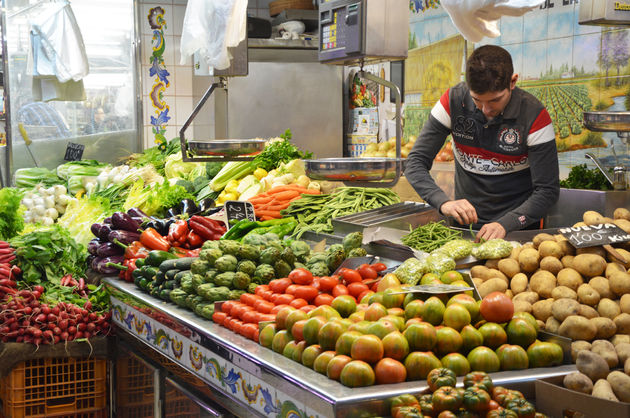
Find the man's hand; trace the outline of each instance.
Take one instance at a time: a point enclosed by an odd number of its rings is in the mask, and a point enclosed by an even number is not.
[[[475,208],[471,204],[468,200],[464,199],[459,199],[461,200],[448,201],[442,204],[440,208],[441,213],[446,216],[450,216],[454,218],[459,224],[464,225],[476,223],[478,219]]]
[[[505,238],[506,232],[502,225],[497,222],[493,222],[483,225],[482,227],[476,236],[476,242],[478,242],[482,239],[487,240],[498,238]]]

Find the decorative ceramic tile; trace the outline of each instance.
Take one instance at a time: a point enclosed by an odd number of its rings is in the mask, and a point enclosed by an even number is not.
[[[156,144],[163,145],[167,142],[166,131],[166,125],[171,118],[169,114],[170,107],[164,100],[165,93],[170,84],[169,79],[171,75],[167,69],[164,57],[166,46],[166,38],[165,31],[167,28],[167,22],[165,18],[166,9],[172,10],[172,6],[157,6],[149,9],[147,16],[148,24],[152,31],[152,38],[151,42],[152,52],[149,58],[149,78],[154,80],[149,94],[150,96],[150,104],[153,110],[150,118],[150,122],[153,128],[152,133]],[[171,59],[173,59],[173,54],[171,53]]]

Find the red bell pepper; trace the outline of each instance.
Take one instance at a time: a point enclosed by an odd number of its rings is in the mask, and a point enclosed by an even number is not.
[[[195,231],[192,230],[188,232],[188,233],[186,241],[189,247],[192,248],[197,248],[201,246],[203,244],[204,240],[200,235],[195,232]]]
[[[155,250],[168,251],[171,246],[167,240],[167,239],[162,236],[153,228],[147,228],[141,233],[140,238],[140,242],[147,248],[151,250]]]
[[[186,241],[189,230],[188,223],[184,219],[179,219],[170,225],[169,228],[168,239],[172,244],[184,242]]]
[[[148,254],[149,250],[139,241],[135,241],[125,247],[125,251],[124,255],[125,259],[141,258],[145,258]]]

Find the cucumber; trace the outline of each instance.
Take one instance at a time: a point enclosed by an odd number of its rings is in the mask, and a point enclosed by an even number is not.
[[[166,281],[167,280],[172,280],[174,279],[176,274],[180,272],[180,270],[176,269],[171,269],[165,272]]]
[[[175,268],[176,268],[181,271],[186,270],[190,270],[192,262],[198,259],[198,257],[183,257],[176,260],[175,261]]]
[[[162,284],[165,280],[165,272],[161,271],[159,271],[155,274],[155,278],[154,282],[158,285]]]
[[[165,289],[169,289],[171,290],[175,288],[176,284],[175,280],[168,280],[164,282],[163,287]]]
[[[179,271],[174,277],[175,280],[179,282],[182,279],[186,276],[192,274],[190,270],[185,270],[183,271]]]
[[[159,266],[160,271],[167,272],[167,271],[172,269],[176,269],[175,262],[179,260],[180,259],[168,259],[163,261],[162,261]]]

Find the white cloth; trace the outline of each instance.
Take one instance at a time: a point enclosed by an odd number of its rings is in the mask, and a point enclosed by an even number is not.
[[[73,12],[69,3],[65,2],[53,2],[42,5],[37,14],[30,17],[33,61],[32,73],[34,77],[41,76],[55,76],[60,83],[82,80],[89,72],[89,67],[84,42]]]
[[[180,64],[184,65],[187,58],[197,52],[210,67],[220,70],[228,68],[230,64],[230,55],[227,48],[237,46],[246,36],[247,0],[188,0],[184,20],[180,46],[181,54]]]
[[[484,37],[497,38],[500,34],[497,23],[502,16],[520,16],[536,8],[542,4],[545,0],[443,0],[440,2],[451,18],[454,24],[467,41],[478,42]]]

